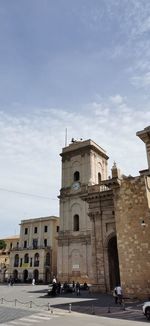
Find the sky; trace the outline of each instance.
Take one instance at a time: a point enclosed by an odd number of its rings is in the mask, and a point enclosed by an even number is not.
[[[69,145],[71,138],[86,140],[90,138],[106,150],[109,160],[109,176],[114,160],[124,175],[138,175],[140,170],[147,168],[146,153],[144,143],[136,136],[136,132],[150,125],[150,0],[26,0],[0,0],[0,221],[0,237],[5,237],[19,233],[19,224],[22,219],[44,216],[59,215],[59,201],[57,197],[61,186],[61,159],[59,155],[65,145],[65,131],[67,127],[67,139]]]

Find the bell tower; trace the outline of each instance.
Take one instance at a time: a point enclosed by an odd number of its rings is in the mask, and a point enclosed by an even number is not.
[[[88,192],[88,186],[94,185],[100,183],[100,181],[107,179],[107,163],[108,157],[106,154],[105,150],[89,139],[85,141],[78,141],[72,140],[69,146],[62,149],[62,153],[60,155],[62,158],[62,179],[59,200],[60,198],[60,229],[58,237],[58,250],[57,273],[57,278],[62,282],[71,282],[72,280],[82,282],[89,282],[92,276],[91,255],[91,223],[88,214],[88,204],[80,198],[82,196]]]

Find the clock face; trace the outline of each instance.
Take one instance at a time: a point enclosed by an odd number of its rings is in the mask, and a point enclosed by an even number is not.
[[[80,188],[80,183],[76,182],[74,184],[73,182],[72,189],[75,190],[79,190]]]

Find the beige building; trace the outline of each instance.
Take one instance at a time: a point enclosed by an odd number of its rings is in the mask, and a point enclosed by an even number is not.
[[[0,250],[0,282],[2,282],[7,281],[8,277],[8,271],[10,263],[10,251],[14,248],[16,248],[19,244],[19,235],[16,235],[12,236],[0,239],[3,240],[5,243],[7,248]]]
[[[54,216],[44,217],[22,220],[20,226],[20,239],[18,245],[14,248],[11,249],[10,256],[10,264],[8,273],[9,277],[13,277],[16,281],[29,282],[34,278],[36,282],[41,283],[45,282],[49,282],[53,276],[57,271],[57,242],[56,237],[59,230],[59,218]]]
[[[81,282],[86,281],[92,283],[93,291],[110,292],[118,282],[122,285],[124,293],[128,296],[145,297],[150,296],[150,240],[149,236],[150,218],[150,126],[136,134],[145,143],[148,161],[148,169],[140,172],[138,176],[134,177],[130,176],[121,176],[120,172],[115,163],[112,168],[112,175],[108,179],[107,172],[107,156],[105,151],[96,144],[90,140],[81,142],[74,142],[62,150],[62,187],[60,191],[60,231],[58,239],[58,276],[63,280],[70,281],[73,279]]]

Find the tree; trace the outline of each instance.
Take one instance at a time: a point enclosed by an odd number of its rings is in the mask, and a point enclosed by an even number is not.
[[[4,240],[0,240],[0,250],[5,249],[6,248],[6,244]]]

